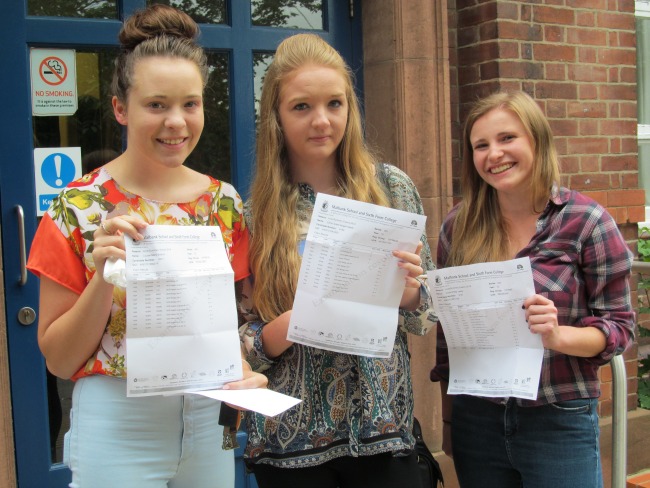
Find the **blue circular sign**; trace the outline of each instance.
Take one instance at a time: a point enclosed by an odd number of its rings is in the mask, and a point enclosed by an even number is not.
[[[73,160],[68,155],[61,153],[54,153],[47,156],[43,161],[41,168],[41,174],[45,183],[54,188],[63,188],[74,179],[76,170]]]

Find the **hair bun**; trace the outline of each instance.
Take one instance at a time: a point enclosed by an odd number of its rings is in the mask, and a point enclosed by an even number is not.
[[[125,22],[119,34],[119,40],[125,50],[131,51],[139,44],[148,39],[163,35],[194,40],[198,37],[199,30],[198,26],[194,20],[187,14],[167,5],[155,4],[143,10],[138,11],[129,17]]]

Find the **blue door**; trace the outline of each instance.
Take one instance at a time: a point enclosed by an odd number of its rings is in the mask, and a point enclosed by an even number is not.
[[[212,72],[206,92],[206,126],[200,143],[187,164],[198,170],[233,183],[244,197],[248,193],[253,163],[255,104],[265,68],[277,44],[285,37],[299,31],[313,31],[324,37],[340,51],[359,75],[361,65],[359,0],[14,0],[2,3],[3,27],[0,31],[4,72],[1,81],[5,112],[0,120],[0,133],[4,134],[3,154],[0,158],[0,202],[7,333],[18,481],[20,488],[65,487],[70,479],[70,472],[62,463],[62,437],[67,429],[71,384],[47,374],[36,340],[38,313],[38,280],[24,271],[24,263],[45,201],[35,186],[34,155],[60,148],[78,148],[83,173],[111,159],[122,149],[123,139],[121,129],[113,119],[108,89],[121,19],[150,3],[166,3],[183,9],[201,24],[201,43],[208,51]],[[65,77],[40,71],[34,53],[66,60],[76,68],[76,109],[69,113],[44,113],[36,100],[48,90],[36,91],[38,83],[49,83],[55,88]],[[238,486],[255,486],[252,480],[238,476]],[[39,81],[33,73],[44,74]]]

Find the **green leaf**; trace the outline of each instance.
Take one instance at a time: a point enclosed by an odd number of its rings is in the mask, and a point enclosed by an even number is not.
[[[650,409],[650,379],[646,378],[639,381],[638,386],[638,399],[639,407],[645,409]]]
[[[66,206],[65,212],[66,210],[67,222],[73,227],[79,227],[79,223],[76,215],[74,211]]]

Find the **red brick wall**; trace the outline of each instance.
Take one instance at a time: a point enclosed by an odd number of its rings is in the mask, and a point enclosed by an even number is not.
[[[452,120],[453,142],[454,194],[458,196],[459,137],[461,124],[468,108],[475,99],[497,90],[522,89],[534,97],[545,112],[553,129],[561,163],[563,185],[584,192],[605,206],[614,217],[634,251],[637,236],[636,223],[644,220],[644,192],[638,188],[636,96],[636,52],[634,0],[539,0],[531,1],[489,0],[449,0],[449,11]],[[636,346],[626,354],[630,408],[636,408]],[[608,415],[611,410],[610,375],[605,367],[601,373],[603,384],[602,414]]]

